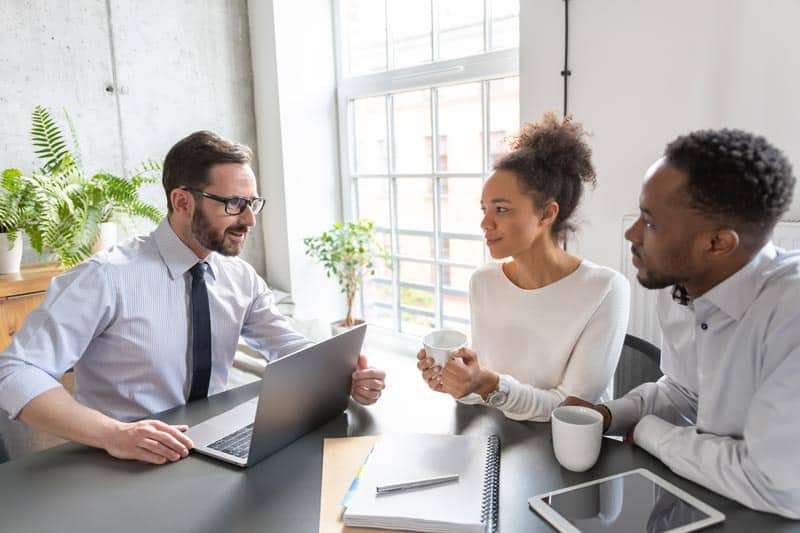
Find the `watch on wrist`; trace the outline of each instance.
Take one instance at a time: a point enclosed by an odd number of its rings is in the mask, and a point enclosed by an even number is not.
[[[509,388],[507,382],[500,377],[497,386],[494,391],[490,392],[487,397],[486,403],[491,406],[496,408],[502,406],[508,400]]]

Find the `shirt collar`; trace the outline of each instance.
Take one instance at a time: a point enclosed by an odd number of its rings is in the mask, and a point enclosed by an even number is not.
[[[760,291],[766,278],[762,275],[764,271],[777,256],[777,251],[772,242],[768,242],[746,265],[700,297],[696,301],[707,301],[714,305],[735,320],[740,320]]]
[[[153,232],[155,242],[163,261],[168,269],[171,279],[182,276],[192,267],[199,262],[199,259],[193,251],[181,241],[169,223],[168,218],[165,218]],[[205,261],[208,265],[207,272],[215,279],[218,258],[216,252],[212,252],[206,257]]]

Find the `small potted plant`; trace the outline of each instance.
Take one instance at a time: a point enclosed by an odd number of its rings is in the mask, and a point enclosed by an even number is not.
[[[139,189],[141,185],[155,183],[160,181],[151,174],[161,170],[160,164],[147,160],[132,176],[126,179],[109,173],[99,173],[92,176],[86,184],[87,194],[90,199],[91,209],[99,211],[99,220],[98,237],[93,246],[91,251],[96,252],[116,242],[117,238],[117,226],[130,227],[136,217],[143,218],[157,224],[163,219],[163,212],[157,208],[141,200],[139,196]]]
[[[387,260],[387,255],[375,238],[374,222],[367,220],[357,220],[349,223],[336,222],[331,229],[318,236],[305,238],[306,254],[321,263],[328,277],[337,279],[341,292],[346,295],[346,314],[345,319],[335,322],[332,326],[335,333],[365,322],[361,319],[354,319],[352,315],[353,304],[358,287],[365,275],[375,275],[375,260]]]
[[[25,224],[28,219],[30,206],[27,200],[27,182],[21,171],[14,168],[9,168],[3,171],[0,193],[0,274],[19,273],[23,248],[21,231],[25,229]]]

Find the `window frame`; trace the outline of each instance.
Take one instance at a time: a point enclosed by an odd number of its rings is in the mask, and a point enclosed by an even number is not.
[[[468,295],[467,291],[442,286],[442,265],[469,268],[476,266],[441,258],[443,240],[447,238],[460,238],[483,241],[482,237],[441,231],[440,178],[480,178],[484,182],[490,173],[491,135],[489,120],[489,85],[493,80],[519,76],[519,47],[478,53],[474,55],[432,62],[414,66],[344,78],[341,0],[333,0],[336,79],[336,101],[338,117],[339,165],[343,218],[349,222],[355,218],[358,208],[358,181],[366,179],[386,179],[389,185],[388,190],[390,206],[391,280],[375,277],[375,282],[391,284],[393,299],[391,306],[378,302],[371,303],[377,307],[390,308],[394,317],[393,329],[403,331],[403,312],[432,317],[437,328],[444,323],[444,294]],[[475,82],[481,83],[481,105],[483,138],[482,172],[436,171],[439,158],[438,101],[436,88]],[[428,173],[400,174],[394,172],[394,123],[392,99],[393,94],[416,90],[430,90],[431,122],[431,167]],[[399,234],[420,234],[418,230],[399,230],[397,223],[397,178],[415,178],[432,180],[434,210],[432,231],[423,233],[433,239],[434,258],[408,257],[398,253]],[[355,172],[354,113],[352,102],[357,99],[386,95],[386,140],[387,174],[359,174]],[[430,287],[410,282],[399,282],[399,261],[412,261],[430,264],[434,270],[434,285]],[[401,287],[432,290],[434,297],[434,312],[402,306]],[[484,47],[488,49],[491,41],[490,0],[484,0]],[[435,58],[438,48],[436,12],[436,0],[431,0],[432,27],[432,54]],[[365,308],[363,282],[357,300],[363,315]],[[447,316],[446,320],[468,326],[470,320]],[[386,20],[387,37],[392,29]],[[487,253],[484,247],[483,261],[487,261]],[[387,64],[390,51],[387,44]]]

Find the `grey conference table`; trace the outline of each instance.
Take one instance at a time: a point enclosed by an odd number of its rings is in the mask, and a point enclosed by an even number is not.
[[[379,355],[371,362],[388,370],[387,389],[379,404],[369,407],[351,404],[346,413],[251,468],[241,469],[194,454],[176,463],[158,466],[113,459],[102,451],[70,443],[0,465],[0,532],[213,532],[309,532],[318,531],[323,438],[401,432],[484,434],[497,433],[502,441],[499,530],[503,532],[552,531],[546,522],[528,508],[527,500],[531,495],[639,467],[648,468],[726,514],[727,520],[717,531],[800,531],[800,523],[750,510],[674,475],[645,452],[633,446],[605,438],[601,458],[589,472],[578,474],[561,469],[553,456],[549,424],[512,422],[493,409],[457,405],[448,397],[428,390],[418,377],[411,357]],[[258,382],[156,416],[170,423],[197,423],[257,394]]]

